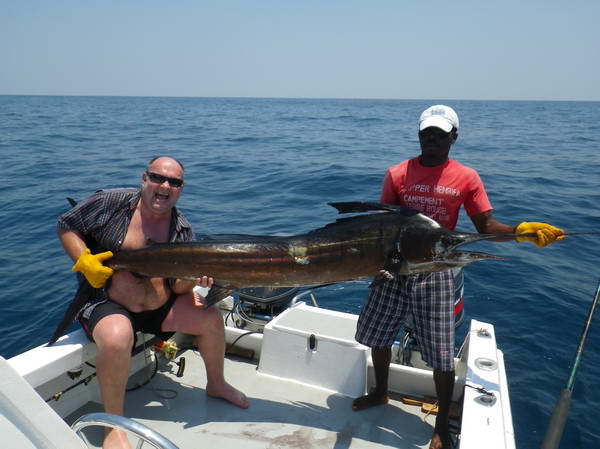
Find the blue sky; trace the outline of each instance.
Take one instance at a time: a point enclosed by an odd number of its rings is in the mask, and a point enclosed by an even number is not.
[[[569,100],[600,100],[600,2],[594,0],[548,1],[430,1],[278,0],[198,1],[186,0],[160,1],[4,0],[0,8],[0,94],[95,95],[341,98]]]

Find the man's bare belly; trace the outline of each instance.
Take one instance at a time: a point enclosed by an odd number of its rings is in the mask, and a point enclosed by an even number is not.
[[[136,313],[158,309],[166,303],[171,294],[167,286],[164,278],[137,278],[128,272],[122,271],[116,271],[111,279],[111,284],[108,290],[108,297],[113,301],[120,304],[130,311]]]

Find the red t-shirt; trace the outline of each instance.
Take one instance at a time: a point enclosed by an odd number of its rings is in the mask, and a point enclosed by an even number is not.
[[[453,230],[456,226],[460,209],[463,204],[468,215],[472,216],[488,211],[492,209],[483,184],[476,171],[450,159],[445,164],[435,167],[427,167],[420,165],[419,156],[389,168],[386,174],[380,199],[380,203],[399,205],[419,211],[439,222],[443,226]]]

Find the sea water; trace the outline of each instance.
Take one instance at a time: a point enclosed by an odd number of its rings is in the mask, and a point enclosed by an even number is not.
[[[227,233],[286,235],[305,233],[339,218],[329,201],[377,201],[386,167],[418,154],[417,119],[423,108],[442,102],[455,108],[460,118],[459,139],[450,152],[453,158],[479,171],[499,221],[513,226],[522,221],[544,221],[571,231],[600,230],[600,102],[529,102],[495,101],[274,99],[0,96],[0,154],[3,161],[0,186],[0,283],[2,294],[0,321],[0,354],[8,358],[47,341],[71,298],[76,285],[70,263],[55,235],[56,217],[68,209],[67,197],[80,200],[100,188],[139,186],[146,162],[156,155],[173,155],[185,164],[186,182],[179,204],[198,234]],[[579,236],[540,250],[529,243],[475,243],[467,248],[505,256],[509,261],[483,261],[467,267],[465,285],[466,317],[492,322],[506,360],[517,445],[522,449],[539,448],[553,406],[570,373],[581,331],[600,275],[600,236]],[[595,417],[600,405],[600,325],[593,324],[579,369],[562,448],[599,447],[600,435]],[[352,282],[318,289],[317,296],[323,307],[358,314],[367,294],[367,282]],[[471,232],[475,230],[463,211],[457,229]],[[457,340],[464,338],[468,325],[459,328]]]

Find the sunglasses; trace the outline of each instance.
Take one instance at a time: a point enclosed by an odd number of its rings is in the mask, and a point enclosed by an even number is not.
[[[450,137],[451,133],[446,133],[441,130],[440,130],[433,128],[428,128],[419,132],[419,137],[424,138],[433,138],[437,140],[441,140],[446,139]]]
[[[180,188],[183,184],[184,180],[177,178],[167,177],[159,174],[148,171],[146,171],[146,175],[147,175],[151,182],[158,184],[163,184],[167,180],[170,186],[176,188]]]

